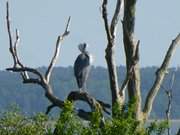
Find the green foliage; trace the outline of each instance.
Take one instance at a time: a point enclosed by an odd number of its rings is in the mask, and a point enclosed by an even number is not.
[[[1,113],[0,122],[0,135],[163,135],[165,131],[168,126],[168,121],[159,122],[155,121],[149,124],[141,125],[141,123],[134,119],[134,107],[135,103],[131,102],[120,109],[116,105],[113,107],[115,114],[115,117],[104,120],[101,113],[98,109],[91,114],[91,119],[89,122],[81,120],[75,113],[73,105],[70,101],[66,101],[63,109],[60,114],[59,118],[54,126],[51,126],[51,122],[47,116],[42,113],[37,114],[32,117],[28,117],[23,115],[16,106],[13,106],[6,112]]]
[[[102,121],[101,116],[102,116],[100,112],[98,111],[96,111],[92,113],[91,119],[90,126],[95,129],[99,128],[99,126]]]
[[[64,108],[60,115],[60,117],[57,123],[56,124],[56,130],[55,135],[157,135],[163,135],[167,127],[167,122],[156,122],[156,121],[151,123],[150,126],[140,125],[142,124],[138,121],[134,119],[134,111],[135,102],[133,101],[128,104],[121,109],[117,108],[117,107],[116,103],[113,108],[115,113],[115,117],[104,120],[103,119],[101,114],[98,110],[92,113],[90,122],[85,123],[85,122],[79,119],[73,111],[73,106],[71,102],[67,101],[66,102]]]
[[[56,124],[55,127],[56,127],[55,130],[55,134],[58,135],[76,135],[81,131],[82,125],[81,120],[74,114],[73,110],[73,106],[71,102],[70,101],[66,101],[63,109],[60,115],[59,119]]]
[[[139,129],[140,125],[139,121],[135,120],[134,117],[134,112],[135,100],[134,100],[128,104],[124,106],[119,109],[117,104],[114,105],[113,110],[115,113],[114,117],[111,119],[106,121],[106,123],[103,131],[103,135],[117,135],[118,132],[118,135],[139,135],[141,130]]]
[[[30,118],[23,115],[19,110],[17,106],[13,106],[11,110],[9,110],[6,112],[1,113],[0,124],[0,135],[44,135],[46,134],[51,135],[50,133],[50,129],[47,124],[48,119],[47,116],[41,113],[37,114],[34,116]]]
[[[148,129],[146,130],[148,134],[148,135],[155,134],[160,135],[164,134],[165,130],[169,127],[169,125],[168,121],[164,121],[160,122],[155,121],[151,123],[150,122],[150,126],[146,128]]]

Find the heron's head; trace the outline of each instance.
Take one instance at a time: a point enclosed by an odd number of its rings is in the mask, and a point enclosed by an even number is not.
[[[82,43],[78,45],[79,50],[83,53],[86,52],[86,47],[87,49],[88,45],[87,43]]]

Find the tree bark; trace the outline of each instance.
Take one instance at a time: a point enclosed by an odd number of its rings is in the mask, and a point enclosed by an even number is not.
[[[141,100],[140,81],[140,77],[139,58],[139,41],[137,42],[135,42],[134,34],[135,20],[135,16],[136,0],[125,0],[124,3],[124,17],[122,22],[123,26],[123,39],[125,52],[126,58],[126,65],[127,75],[125,76],[128,76],[128,74],[131,74],[131,76],[128,82],[128,90],[129,100],[135,100],[136,104],[135,111],[135,117],[137,120],[141,120]]]
[[[180,41],[180,34],[177,35],[177,36],[172,42],[168,50],[161,66],[156,72],[156,77],[153,85],[151,89],[150,89],[148,94],[146,98],[145,105],[143,110],[144,116],[144,120],[147,120],[149,116],[152,109],[152,108],[154,101],[155,98],[157,94],[160,89],[162,83],[167,72],[170,61],[170,60],[172,57],[174,53],[177,46],[180,45],[179,43]]]
[[[116,6],[113,17],[111,23],[111,25],[109,25],[107,15],[107,8],[108,0],[103,0],[102,7],[102,15],[104,23],[106,33],[107,37],[107,41],[108,41],[106,50],[105,51],[105,57],[107,64],[109,76],[110,86],[112,96],[112,105],[113,107],[116,103],[120,105],[123,100],[122,99],[119,94],[119,89],[117,73],[115,58],[115,47],[116,31],[119,20],[121,8],[121,0],[117,0]],[[113,115],[113,112],[112,113]]]

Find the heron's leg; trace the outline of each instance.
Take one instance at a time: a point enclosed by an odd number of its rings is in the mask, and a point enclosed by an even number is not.
[[[85,92],[87,90],[86,83],[85,81],[83,84],[82,90]]]
[[[78,89],[80,90],[78,91],[83,92],[83,89],[81,88]]]
[[[80,92],[84,91],[83,90],[82,81],[80,78],[75,79],[77,80],[78,87]]]

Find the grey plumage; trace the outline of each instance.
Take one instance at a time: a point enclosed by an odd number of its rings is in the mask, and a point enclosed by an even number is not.
[[[81,52],[81,54],[79,54],[75,61],[74,66],[74,74],[76,78],[77,84],[81,92],[81,90],[86,90],[86,82],[88,78],[91,66],[91,57],[89,53],[89,52],[86,51],[87,44],[85,43],[79,45],[79,49]]]

